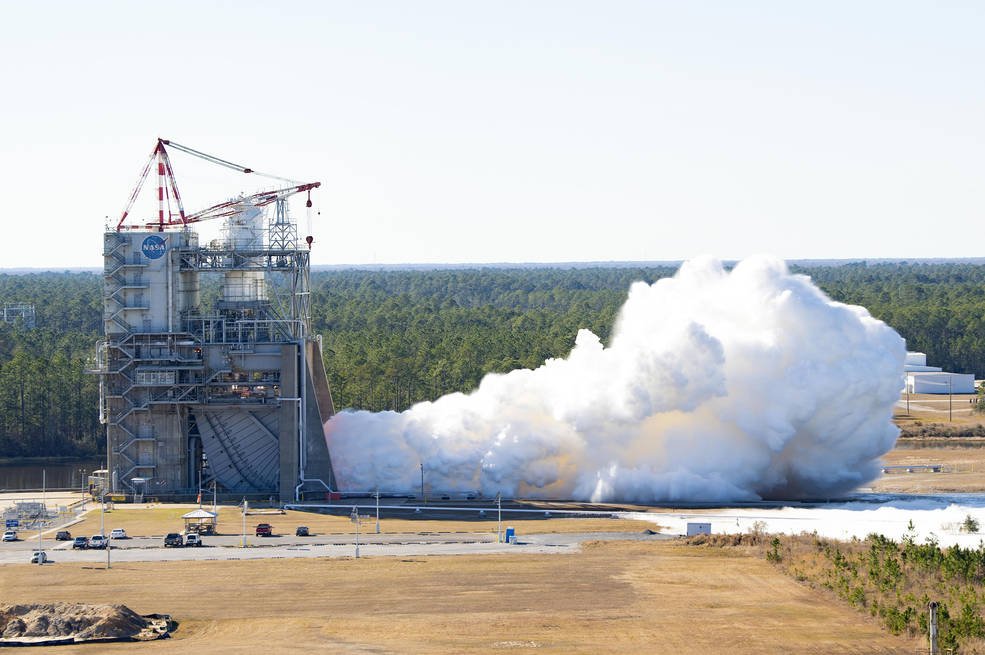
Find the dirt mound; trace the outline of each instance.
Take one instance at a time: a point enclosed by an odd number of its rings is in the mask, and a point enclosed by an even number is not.
[[[11,644],[47,644],[98,641],[142,641],[167,637],[173,623],[167,615],[139,615],[123,605],[93,605],[77,603],[52,603],[48,604],[0,604],[0,645]]]

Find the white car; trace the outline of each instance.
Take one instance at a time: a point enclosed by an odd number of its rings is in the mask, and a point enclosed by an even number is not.
[[[112,530],[110,536],[111,539],[126,539],[127,537],[124,529],[117,528]]]
[[[107,547],[107,541],[104,535],[93,535],[89,540],[88,544],[88,548],[93,549],[102,549]]]
[[[46,553],[43,551],[34,551],[31,561],[32,564],[45,564],[48,560]]]
[[[3,533],[2,542],[8,542],[17,541],[17,532],[12,530],[8,530]]]

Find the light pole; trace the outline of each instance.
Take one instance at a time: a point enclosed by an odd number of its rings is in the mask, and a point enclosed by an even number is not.
[[[380,528],[379,507],[379,501],[380,495],[378,487],[376,490],[376,533],[380,535]]]
[[[501,493],[497,494],[498,518],[497,543],[502,543],[502,537],[501,514]]]
[[[101,507],[101,523],[100,534],[103,538],[105,549],[106,547],[107,561],[107,569],[111,568],[110,553],[111,548],[110,545],[109,540],[106,536],[105,529],[105,494],[101,493],[100,497]]]
[[[243,501],[242,526],[242,543],[241,547],[245,548],[247,546],[246,533],[246,519],[248,503],[244,496]]]
[[[427,503],[424,495],[424,471],[423,462],[420,463],[421,481],[421,494],[422,502]]]
[[[85,509],[85,497],[86,477],[86,473],[84,468],[80,469],[81,477],[80,487],[81,495],[81,509],[84,513]]]

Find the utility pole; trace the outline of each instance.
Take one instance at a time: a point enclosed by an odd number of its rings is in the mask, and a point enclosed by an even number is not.
[[[929,605],[930,614],[929,623],[929,627],[930,655],[941,655],[938,646],[938,602],[931,602]]]
[[[359,559],[359,518],[357,506],[353,506],[352,514],[351,515],[351,519],[355,524],[355,558]]]
[[[44,501],[46,484],[45,469],[43,469],[42,492],[42,513],[41,518],[38,523],[38,565],[41,566],[44,555],[43,554],[42,532],[47,516],[47,509]]]
[[[948,375],[948,391],[949,399],[948,397],[949,403],[949,422],[953,421],[952,420],[952,380],[950,375]]]

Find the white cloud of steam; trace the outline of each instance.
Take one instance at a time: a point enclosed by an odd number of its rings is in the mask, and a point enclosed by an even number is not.
[[[889,420],[901,389],[905,344],[897,333],[862,308],[833,302],[805,276],[789,274],[783,261],[752,257],[727,274],[719,262],[710,258],[686,262],[673,278],[632,285],[607,348],[590,331],[581,330],[567,359],[550,359],[537,369],[487,375],[477,390],[415,405],[404,413],[343,411],[325,425],[336,474],[342,490],[418,490],[423,462],[428,489],[453,492],[478,491],[487,496],[575,499],[595,501],[723,501],[830,497],[869,481],[878,475],[878,457],[894,446],[898,431]]]

